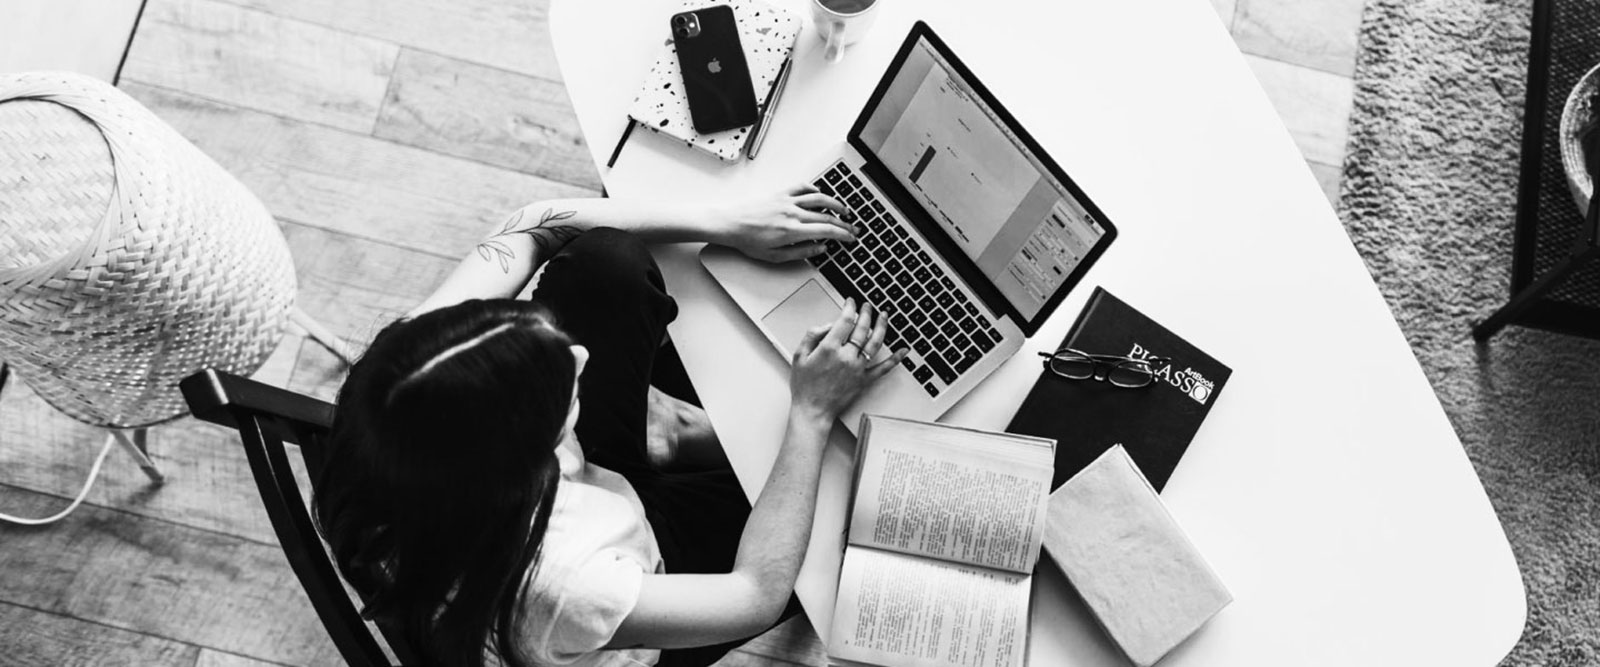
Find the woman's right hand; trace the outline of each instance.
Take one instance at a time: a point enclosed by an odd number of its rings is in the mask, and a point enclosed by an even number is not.
[[[868,385],[890,372],[908,354],[904,349],[883,355],[888,315],[877,311],[870,303],[863,303],[859,306],[850,298],[836,321],[808,330],[793,354],[791,380],[792,407],[830,422],[845,410]]]
[[[711,222],[710,241],[737,249],[746,255],[766,262],[777,263],[799,260],[819,254],[825,250],[824,242],[831,241],[848,244],[856,242],[855,226],[844,222],[838,217],[847,210],[838,199],[822,194],[809,184],[800,184],[777,196],[766,196],[743,203],[714,209],[707,217]]]

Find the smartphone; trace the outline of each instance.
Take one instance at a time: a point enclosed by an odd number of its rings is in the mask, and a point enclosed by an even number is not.
[[[759,115],[751,78],[732,9],[727,4],[674,14],[670,19],[673,39],[684,82],[692,123],[698,133],[710,133],[755,124]]]

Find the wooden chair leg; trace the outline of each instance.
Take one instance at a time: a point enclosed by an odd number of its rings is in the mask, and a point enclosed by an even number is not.
[[[1586,263],[1600,255],[1600,248],[1590,247],[1571,256],[1513,296],[1511,300],[1482,322],[1472,328],[1473,338],[1481,344],[1486,341],[1558,284]]]
[[[141,428],[130,431],[115,429],[110,429],[111,436],[133,457],[143,471],[151,480],[155,484],[162,484],[165,480],[164,476],[149,457],[147,451],[147,437],[148,429]]]

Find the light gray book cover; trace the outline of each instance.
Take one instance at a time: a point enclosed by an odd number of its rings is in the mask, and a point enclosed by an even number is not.
[[[1059,566],[1104,629],[1136,666],[1152,666],[1232,601],[1232,596],[1167,510],[1121,445],[1109,449],[1051,494],[1043,545],[1046,555]]]

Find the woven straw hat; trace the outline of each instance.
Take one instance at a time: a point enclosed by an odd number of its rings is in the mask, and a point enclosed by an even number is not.
[[[187,412],[176,383],[184,377],[207,367],[247,376],[255,371],[280,341],[296,290],[294,270],[285,239],[262,203],[217,164],[126,94],[100,81],[71,73],[0,74],[0,357],[49,404],[78,420],[107,428],[135,428],[168,420]]]

